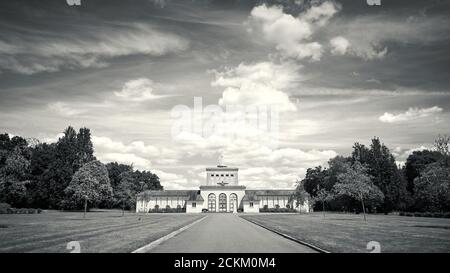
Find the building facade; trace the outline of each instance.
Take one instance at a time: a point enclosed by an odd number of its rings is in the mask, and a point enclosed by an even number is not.
[[[243,185],[239,185],[238,172],[238,168],[232,168],[221,165],[216,166],[218,167],[206,168],[206,183],[202,185],[196,190],[168,190],[158,191],[154,190],[141,192],[137,197],[136,212],[151,212],[160,209],[176,209],[190,213],[213,212],[223,212],[238,213],[236,212],[251,213],[268,212],[274,209],[286,209],[292,211],[310,212],[308,201],[302,204],[297,204],[294,196],[295,190],[254,190],[248,189]]]

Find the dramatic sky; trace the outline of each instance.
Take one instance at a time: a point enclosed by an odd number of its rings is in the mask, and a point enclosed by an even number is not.
[[[68,6],[65,0],[45,1],[41,0],[0,2],[0,131],[53,143],[68,125],[91,128],[96,157],[103,162],[116,161],[158,173],[166,189],[194,188],[204,182],[206,166],[214,166],[221,154],[225,165],[240,167],[240,182],[251,188],[290,188],[297,178],[303,178],[306,168],[327,162],[329,158],[339,154],[348,155],[354,142],[368,144],[373,136],[379,136],[402,164],[411,150],[431,147],[436,135],[450,133],[450,1],[381,0],[381,7],[367,5],[365,0],[320,1],[180,0],[155,1],[81,0],[81,6]],[[243,106],[247,109],[275,108],[270,132],[243,122],[226,109],[231,105]],[[201,102],[203,111],[207,105],[224,111],[214,119],[199,115],[198,107]],[[206,120],[213,129],[207,134],[201,131]],[[214,125],[226,119],[222,127]],[[250,110],[248,117],[255,117]]]

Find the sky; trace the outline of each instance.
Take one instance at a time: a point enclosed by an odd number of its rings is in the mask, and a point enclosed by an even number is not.
[[[81,6],[70,6],[63,0],[35,0],[31,1],[0,1],[0,131],[15,135],[38,138],[41,142],[55,142],[67,126],[91,128],[96,157],[105,163],[114,161],[133,165],[137,169],[155,171],[165,189],[191,189],[205,183],[205,168],[216,165],[221,156],[225,165],[239,168],[240,183],[250,188],[292,188],[297,180],[303,178],[307,168],[325,164],[336,155],[349,155],[355,141],[369,145],[372,137],[377,136],[389,147],[400,165],[412,151],[431,147],[438,134],[450,134],[450,1],[381,1],[381,6],[370,6],[363,0],[320,1],[294,0],[253,1],[247,0],[139,0],[131,1],[81,0]]]

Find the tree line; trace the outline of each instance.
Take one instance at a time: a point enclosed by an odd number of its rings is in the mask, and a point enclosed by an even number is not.
[[[435,141],[434,149],[415,151],[409,155],[404,166],[400,167],[396,164],[395,157],[385,145],[377,137],[373,138],[369,147],[359,143],[354,144],[351,156],[337,156],[329,160],[326,168],[319,166],[307,169],[305,178],[297,182],[296,194],[299,201],[308,198],[313,201],[313,206],[315,210],[323,211],[327,210],[334,211],[361,212],[381,212],[386,213],[394,211],[425,212],[450,212],[450,164],[449,145],[450,137],[440,135]]]
[[[0,203],[7,203],[16,208],[27,207],[31,208],[77,210],[86,206],[104,208],[121,208],[130,209],[134,207],[136,194],[144,190],[163,190],[157,175],[148,171],[134,170],[133,166],[115,162],[104,164],[96,159],[89,128],[80,128],[78,132],[73,128],[69,126],[56,143],[41,143],[35,139],[28,139],[18,136],[10,137],[8,133],[0,134]]]

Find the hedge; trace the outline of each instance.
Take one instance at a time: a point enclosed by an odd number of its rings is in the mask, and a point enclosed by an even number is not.
[[[262,208],[258,211],[262,212],[273,213],[284,213],[291,212],[295,212],[297,211],[291,208]]]
[[[0,214],[39,214],[43,211],[41,209],[25,208],[12,208],[9,204],[5,203],[0,203]]]
[[[450,218],[450,212],[446,212],[442,213],[438,212],[401,212],[400,211],[399,216],[416,217],[424,217],[441,218]]]

